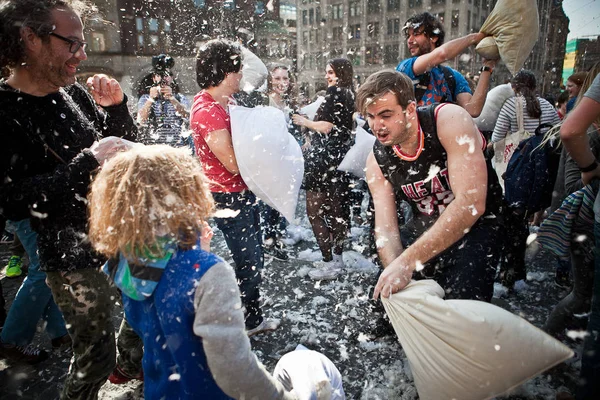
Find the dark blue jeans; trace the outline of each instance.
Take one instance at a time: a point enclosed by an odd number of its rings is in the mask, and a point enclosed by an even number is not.
[[[262,281],[261,272],[264,264],[261,237],[259,208],[254,194],[248,191],[237,193],[212,193],[218,210],[228,209],[240,212],[236,216],[229,218],[214,218],[218,228],[222,231],[235,264],[235,272],[241,294],[241,298],[246,310],[246,328],[251,329],[262,323],[262,314],[259,304],[259,287]]]
[[[588,325],[588,335],[584,342],[582,358],[581,377],[581,386],[578,391],[577,396],[577,400],[600,399],[600,215],[596,214],[596,220],[594,225],[595,245],[595,258],[594,273],[593,292],[591,310]]]
[[[285,229],[286,225],[286,221],[279,212],[271,207],[267,203],[261,202],[262,224],[261,228],[263,232],[265,242],[266,240],[272,240],[274,245],[282,235]]]

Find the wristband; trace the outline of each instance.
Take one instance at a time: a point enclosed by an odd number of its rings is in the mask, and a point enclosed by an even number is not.
[[[493,71],[493,69],[491,67],[487,66],[482,66],[479,71],[481,73],[485,71],[489,71],[490,73],[490,75]]]
[[[590,172],[596,169],[598,165],[598,163],[595,159],[593,162],[593,163],[586,167],[580,168],[579,167],[580,172],[587,173],[585,172]]]

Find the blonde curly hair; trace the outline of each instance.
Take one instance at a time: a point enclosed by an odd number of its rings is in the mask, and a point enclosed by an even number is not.
[[[180,248],[190,249],[198,242],[203,230],[203,222],[213,214],[214,202],[207,184],[207,180],[197,159],[191,156],[186,149],[178,149],[163,145],[151,146],[140,146],[116,156],[104,165],[93,182],[88,198],[89,220],[89,239],[96,250],[108,257],[116,257],[120,252],[130,261],[139,261],[150,258],[161,258],[165,256],[164,241],[175,241]]]

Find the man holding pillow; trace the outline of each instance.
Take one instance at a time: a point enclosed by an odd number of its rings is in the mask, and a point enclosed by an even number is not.
[[[471,45],[476,45],[487,35],[483,33],[475,33],[444,43],[445,34],[442,23],[429,13],[424,12],[408,19],[403,29],[411,57],[400,62],[395,70],[405,74],[415,82],[415,93],[418,106],[436,103],[450,102],[457,104],[464,108],[473,117],[479,116],[485,102],[491,75],[496,64],[496,60],[484,60],[479,80],[474,94],[472,94],[467,81],[459,72],[449,67],[441,66],[442,63],[454,58],[459,55]]]
[[[445,290],[446,298],[491,301],[495,271],[501,253],[497,245],[500,238],[499,226],[497,220],[501,198],[498,181],[489,161],[484,159],[483,150],[485,142],[465,110],[453,104],[432,105],[417,107],[411,80],[404,74],[386,69],[370,76],[357,92],[357,110],[363,114],[377,140],[367,161],[367,178],[375,209],[375,232],[378,250],[384,269],[375,288],[374,297],[387,297],[405,287],[414,276],[434,279]],[[410,204],[414,217],[400,229],[398,223],[399,205],[402,200]]]

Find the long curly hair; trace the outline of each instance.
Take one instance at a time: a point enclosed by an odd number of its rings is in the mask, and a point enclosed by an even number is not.
[[[121,253],[130,261],[139,261],[149,258],[160,258],[164,256],[164,241],[175,241],[180,248],[187,249],[192,248],[198,241],[202,233],[203,222],[211,216],[214,210],[214,202],[207,184],[207,180],[197,159],[188,154],[188,150],[172,148],[166,145],[141,146],[117,155],[103,166],[93,183],[88,197],[89,221],[89,239],[96,250],[108,257],[113,257]]]

